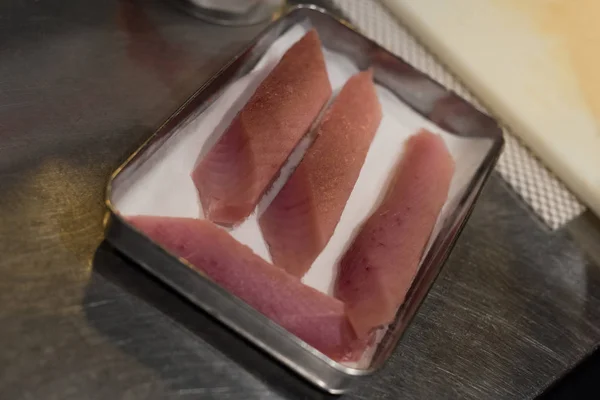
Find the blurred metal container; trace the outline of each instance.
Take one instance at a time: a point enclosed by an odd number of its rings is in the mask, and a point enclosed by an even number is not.
[[[257,24],[274,18],[280,14],[285,6],[287,0],[177,0],[177,3],[185,9],[185,11],[205,21],[222,25],[236,26]]]

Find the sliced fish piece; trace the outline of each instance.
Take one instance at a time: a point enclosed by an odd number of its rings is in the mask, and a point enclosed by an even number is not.
[[[300,280],[288,274],[283,270],[270,264],[257,255],[248,247],[238,242],[224,230],[205,220],[172,217],[134,216],[126,218],[130,223],[160,245],[177,256],[186,260],[212,280],[293,334],[323,353],[336,360],[349,360],[358,358],[367,342],[357,340],[345,313],[344,303],[303,284]]]
[[[314,261],[327,244],[332,236],[361,170],[373,138],[381,121],[382,113],[373,82],[371,69],[351,77],[327,111],[317,130],[317,137],[292,175],[259,219],[260,226],[275,265],[283,268],[294,276],[301,277],[308,271]]]
[[[348,316],[358,337],[365,337],[376,328],[392,322],[399,307],[403,302],[418,269],[422,255],[440,212],[446,200],[454,170],[454,161],[442,138],[427,131],[423,130],[407,140],[404,154],[388,190],[382,202],[363,225],[339,264],[339,270],[334,289],[335,296],[346,303]]]
[[[200,160],[192,175],[206,218],[223,225],[236,225],[252,213],[261,197],[276,177],[280,169],[294,148],[306,133],[330,97],[332,93],[319,38],[314,28],[288,50],[277,65],[258,87],[248,102],[236,116],[222,136],[204,158]]]

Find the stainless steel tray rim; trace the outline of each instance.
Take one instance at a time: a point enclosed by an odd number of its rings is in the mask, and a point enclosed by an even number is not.
[[[113,203],[114,190],[113,185],[134,162],[154,145],[158,145],[163,136],[171,128],[184,123],[191,117],[198,114],[189,110],[196,101],[205,107],[213,103],[222,90],[215,90],[205,95],[231,68],[250,52],[265,35],[280,26],[287,18],[297,22],[297,18],[301,18],[303,13],[314,13],[340,24],[341,28],[349,30],[378,51],[383,52],[400,63],[408,65],[402,60],[373,41],[365,37],[350,23],[332,15],[322,8],[311,4],[302,4],[292,8],[283,16],[269,25],[249,44],[195,91],[157,130],[112,173],[107,185],[105,202],[110,216],[107,225],[114,221],[134,231],[140,236],[145,238],[149,245],[186,268],[206,282],[211,289],[231,298],[234,303],[274,332],[290,341],[294,346],[308,352],[321,363],[331,369],[348,377],[358,377],[370,375],[382,368],[389,357],[385,357],[382,362],[373,363],[367,368],[355,368],[344,365],[328,357],[255,310],[242,300],[234,296],[201,273],[188,262],[175,256],[158,244],[153,242],[144,234],[127,223]],[[459,203],[470,202],[468,208],[462,216],[457,210],[448,217],[454,222],[446,222],[440,235],[434,241],[435,250],[428,253],[423,263],[440,258],[442,265],[464,225],[480,193],[484,183],[490,174],[504,144],[502,130],[483,131],[479,137],[486,137],[494,141],[488,153],[472,179],[473,191],[465,191]],[[346,391],[345,387],[334,387],[280,354],[271,350],[267,345],[242,328],[234,321],[200,304],[194,298],[186,297],[191,302],[222,322],[238,334],[321,388],[333,394],[340,394]],[[457,233],[448,240],[447,231],[457,228]],[[452,93],[429,78],[432,85],[436,85],[445,92]],[[146,271],[155,274],[152,268],[142,265]],[[396,338],[395,343],[399,341],[404,331]],[[234,79],[235,75],[226,79],[230,82]],[[449,132],[461,137],[454,131]],[[443,269],[439,266],[436,273]],[[158,277],[164,280],[169,277]],[[398,314],[403,312],[402,307]]]
[[[160,251],[166,256],[181,264],[195,274],[206,280],[213,290],[220,292],[225,295],[231,296],[231,301],[235,303],[237,307],[244,309],[263,324],[270,327],[270,329],[278,331],[280,335],[288,337],[299,347],[311,352],[316,357],[333,368],[347,375],[358,376],[370,375],[380,368],[370,369],[363,369],[348,367],[332,359],[314,348],[304,341],[294,335],[289,335],[289,332],[279,325],[250,306],[244,301],[236,296],[232,296],[227,290],[216,283],[186,260],[175,255],[158,243],[151,240],[144,232],[129,224],[125,220],[115,208],[111,202],[107,200],[106,204],[111,214],[108,214],[109,218],[117,219],[120,223],[135,231],[139,235],[143,237],[147,240],[149,246],[153,247]],[[227,323],[227,325],[237,333],[243,336],[257,346],[264,350],[269,350],[259,341],[253,340],[252,336],[247,334],[244,330],[238,328],[235,322],[223,316],[217,316],[217,312],[212,309],[207,309],[204,305],[200,307],[210,315]],[[148,268],[146,265],[142,265],[146,271],[155,274],[153,270]],[[188,300],[197,305],[195,300],[182,293]],[[169,279],[166,277],[160,276],[161,279]],[[106,220],[105,225],[110,222]]]

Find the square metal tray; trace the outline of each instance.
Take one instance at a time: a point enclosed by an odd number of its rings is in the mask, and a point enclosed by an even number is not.
[[[106,199],[108,211],[105,228],[106,240],[138,265],[241,336],[304,378],[330,393],[341,394],[349,390],[357,378],[369,375],[381,368],[396,346],[435,280],[461,231],[487,178],[494,167],[503,145],[502,131],[495,121],[477,110],[471,105],[359,33],[346,21],[341,20],[314,6],[297,6],[271,24],[246,48],[196,92],[161,126],[151,138],[114,172],[108,185]],[[372,66],[376,83],[387,88],[412,109],[447,131],[458,136],[490,139],[492,144],[462,197],[445,222],[425,257],[405,301],[377,349],[368,368],[361,369],[347,367],[327,357],[282,328],[198,272],[188,264],[174,256],[129,225],[119,214],[113,202],[114,193],[131,182],[136,172],[182,123],[204,111],[220,94],[228,84],[249,72],[273,42],[291,27],[307,18],[316,29],[325,47],[345,55],[363,69]]]

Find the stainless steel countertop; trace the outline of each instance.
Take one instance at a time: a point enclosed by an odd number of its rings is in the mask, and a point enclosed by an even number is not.
[[[209,25],[175,10],[165,1],[8,0],[0,3],[0,284],[0,391],[2,399],[158,399],[171,398],[276,399],[316,398],[316,392],[244,346],[185,303],[101,244],[104,188],[110,172],[154,130],[175,108],[263,27],[228,28]],[[381,373],[362,383],[348,399],[449,398],[500,399],[532,397],[600,344],[600,224],[588,213],[556,234],[548,231],[494,174],[446,266],[397,352]]]

